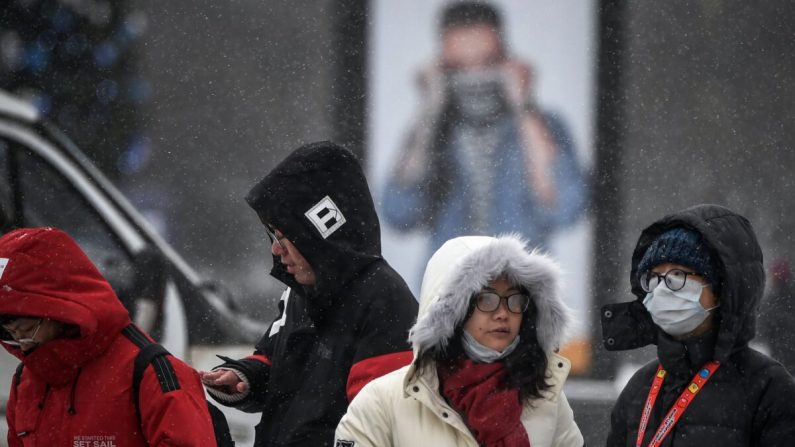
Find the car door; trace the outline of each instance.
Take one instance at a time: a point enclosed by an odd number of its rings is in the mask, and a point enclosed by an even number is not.
[[[185,352],[187,338],[183,312],[176,287],[169,278],[167,264],[114,204],[79,166],[74,163],[45,138],[29,127],[8,121],[0,121],[0,207],[2,228],[49,226],[61,228],[73,237],[110,283],[135,322],[151,333],[178,356]],[[164,301],[170,296],[174,306],[172,318],[163,319]]]

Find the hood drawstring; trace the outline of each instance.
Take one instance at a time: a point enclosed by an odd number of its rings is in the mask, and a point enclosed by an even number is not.
[[[41,400],[38,404],[37,406],[39,410],[43,410],[45,402],[48,396],[50,389],[50,385],[46,383],[44,394]]]
[[[72,415],[76,414],[75,401],[76,390],[77,382],[80,376],[81,368],[78,368],[76,376],[72,384],[70,395],[70,398],[68,412],[71,416]]]
[[[41,400],[37,405],[39,412],[36,418],[35,427],[39,427],[41,422],[42,414],[43,416],[44,411],[43,411],[45,403],[48,397],[50,389],[49,382],[45,387],[44,393]],[[30,433],[29,431],[17,432],[17,436],[21,437],[26,436]]]

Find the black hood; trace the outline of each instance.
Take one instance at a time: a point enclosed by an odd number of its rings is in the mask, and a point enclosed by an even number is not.
[[[637,274],[638,265],[649,246],[659,235],[674,227],[684,227],[700,233],[718,269],[718,277],[714,285],[719,298],[719,326],[714,356],[716,360],[723,361],[736,348],[747,344],[755,335],[756,313],[764,291],[765,281],[762,252],[752,227],[747,219],[722,206],[714,205],[698,205],[662,218],[642,231],[633,254],[630,276],[631,289],[636,298],[634,302],[606,305],[602,313],[603,327],[606,347],[611,350],[630,349],[657,342],[658,330],[642,303],[646,295],[640,286]]]
[[[380,227],[368,185],[360,164],[351,152],[331,142],[323,141],[302,146],[294,151],[255,186],[246,196],[246,201],[257,213],[263,223],[268,223],[281,231],[295,246],[311,265],[316,275],[317,282],[310,294],[315,304],[324,307],[330,305],[336,290],[343,286],[358,272],[381,257]],[[298,291],[302,290],[275,255],[271,275]]]

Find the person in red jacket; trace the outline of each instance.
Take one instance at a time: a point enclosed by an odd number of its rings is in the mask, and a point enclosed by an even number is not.
[[[6,413],[8,425],[8,443],[10,447],[31,446],[216,446],[212,422],[198,374],[181,360],[168,356],[169,362],[157,360],[145,369],[141,382],[137,411],[132,389],[134,362],[142,344],[152,339],[133,325],[127,312],[106,280],[78,246],[66,233],[54,228],[17,229],[0,237],[0,345],[23,362],[13,380]]]

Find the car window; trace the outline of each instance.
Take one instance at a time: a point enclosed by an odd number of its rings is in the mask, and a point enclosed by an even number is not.
[[[7,142],[8,147],[14,148],[12,159],[15,163],[17,179],[16,184],[22,210],[24,226],[52,226],[62,229],[73,237],[110,283],[121,299],[125,302],[125,297],[131,294],[135,278],[135,269],[132,257],[123,247],[99,214],[91,205],[72,185],[67,179],[41,158],[13,142]]]
[[[11,191],[9,167],[8,164],[8,143],[0,138],[0,234],[5,233],[12,223],[13,216],[12,212],[13,206]]]

